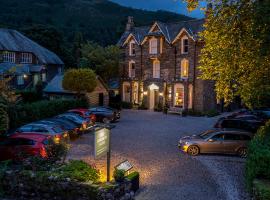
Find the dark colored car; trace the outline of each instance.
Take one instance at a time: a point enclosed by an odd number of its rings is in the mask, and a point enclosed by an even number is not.
[[[21,127],[16,130],[16,133],[37,133],[41,134],[48,135],[52,136],[55,142],[55,143],[59,143],[62,140],[67,140],[68,138],[68,132],[62,128],[58,125],[52,124],[44,124],[36,122],[33,123],[29,124],[28,124]]]
[[[79,115],[84,118],[89,119],[92,124],[94,124],[96,122],[96,118],[95,114],[91,113],[88,109],[82,108],[77,108],[79,109],[74,109],[67,111],[70,113],[74,113]]]
[[[114,122],[117,120],[117,117],[115,113],[111,110],[99,107],[94,107],[89,109],[90,113],[95,114],[96,118],[96,121],[99,122],[105,123]]]
[[[217,123],[216,123],[214,127],[217,128],[233,128],[245,130],[250,132],[255,133],[260,127],[264,125],[264,122],[260,120],[261,121],[255,120],[251,120],[238,118],[223,118],[219,119]]]
[[[182,137],[179,142],[178,145],[179,148],[190,155],[195,156],[201,153],[211,153],[232,154],[237,154],[242,157],[247,157],[247,148],[248,144],[252,137],[252,133],[241,130],[233,129],[228,129],[226,130],[209,130],[198,135],[188,136]]]
[[[49,144],[50,136],[46,135],[31,133],[17,133],[12,135],[4,140],[0,141],[0,161],[7,160],[11,160],[22,159],[19,157],[24,156],[42,156],[40,157],[45,158],[47,157],[46,146],[47,145]]]
[[[101,106],[97,107],[97,109],[106,111],[113,112],[116,119],[117,120],[119,120],[121,118],[121,114],[120,110],[106,106]]]
[[[78,114],[72,112],[69,112],[56,116],[56,118],[65,119],[70,120],[79,125],[79,130],[83,132],[89,130],[91,130],[93,128],[93,124],[91,122],[89,118],[85,118],[81,116]]]

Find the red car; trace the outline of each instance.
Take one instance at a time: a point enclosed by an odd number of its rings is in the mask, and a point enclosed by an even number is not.
[[[0,142],[0,161],[7,160],[21,160],[20,155],[23,156],[31,155],[32,156],[41,156],[42,158],[46,158],[47,156],[46,147],[49,143],[51,136],[39,134],[37,133],[17,133],[13,135]]]
[[[73,109],[68,111],[68,112],[75,113],[79,115],[84,118],[88,119],[92,122],[90,123],[94,123],[96,122],[96,118],[95,114],[93,114],[88,110],[90,109],[79,108],[77,109]]]

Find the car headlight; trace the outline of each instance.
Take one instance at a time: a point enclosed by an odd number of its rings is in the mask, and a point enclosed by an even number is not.
[[[189,142],[186,142],[183,144],[188,145],[189,145]]]

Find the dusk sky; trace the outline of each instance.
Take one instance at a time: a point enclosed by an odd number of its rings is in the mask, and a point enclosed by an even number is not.
[[[110,0],[119,4],[130,7],[143,9],[150,10],[166,10],[182,14],[193,17],[197,18],[201,18],[204,16],[202,11],[198,9],[194,11],[190,12],[187,11],[186,6],[187,5],[180,0]]]

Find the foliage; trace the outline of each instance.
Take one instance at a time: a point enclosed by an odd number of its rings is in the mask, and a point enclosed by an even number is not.
[[[214,117],[220,114],[217,110],[214,109],[204,112],[204,116],[205,115],[208,117]]]
[[[142,101],[142,102],[138,107],[139,110],[147,110],[148,109],[144,101]]]
[[[131,102],[121,102],[121,107],[124,109],[132,109],[133,105]]]
[[[268,0],[256,0],[220,1],[208,0],[207,2],[213,4],[207,11],[207,18],[204,31],[201,32],[200,36],[204,41],[204,47],[201,52],[200,67],[202,73],[201,78],[208,80],[214,80],[218,99],[224,99],[226,103],[231,102],[236,96],[240,96],[244,103],[250,107],[256,107],[269,102],[264,99],[270,99],[270,69],[269,64],[270,52],[269,48],[270,16],[270,4]],[[198,0],[187,0],[191,8],[197,5]]]
[[[6,133],[9,128],[9,118],[6,106],[1,103],[0,104],[0,135],[2,135]]]
[[[17,94],[19,94],[24,104],[25,103],[30,103],[34,102],[39,101],[42,99],[42,94],[39,93],[35,90],[24,90],[22,91],[17,91]]]
[[[8,168],[9,168],[10,163],[9,159],[8,161],[1,161],[0,164],[0,197],[1,197],[4,195],[4,191],[1,180],[4,178],[4,175]]]
[[[246,182],[249,189],[251,189],[253,180],[256,178],[263,178],[270,179],[270,167],[269,169],[270,163],[270,121],[268,121],[265,126],[260,128],[251,142],[248,149],[248,156],[246,164]]]
[[[61,114],[67,111],[67,110],[79,107],[86,108],[88,107],[88,103],[84,100],[53,100],[49,101],[45,100],[43,101],[35,102],[33,103],[21,104],[16,107],[16,115],[12,115],[10,119],[12,129],[13,128],[15,128],[21,125],[46,118],[49,118],[59,114]]]
[[[90,69],[71,69],[66,72],[65,72],[63,80],[63,88],[66,90],[73,91],[78,93],[78,95],[82,93],[83,92],[91,92],[95,89],[97,85],[96,76],[94,72]]]
[[[125,172],[126,171],[122,170],[115,169],[113,175],[114,178],[116,182],[120,182],[124,181],[125,177]]]
[[[157,106],[154,107],[154,111],[157,112],[162,112],[163,110],[163,106],[161,102],[159,102]]]
[[[182,115],[185,116],[186,116],[186,115],[199,117],[204,116],[204,112],[203,114],[202,112],[191,109],[185,110],[187,109],[183,110]]]
[[[138,178],[139,176],[139,172],[133,172],[131,173],[125,177],[129,180],[132,180]]]
[[[253,182],[254,186],[254,194],[256,199],[263,200],[270,200],[270,185],[269,181],[261,180],[256,180]]]
[[[82,68],[86,68],[89,66],[99,75],[100,75],[107,83],[110,79],[118,77],[118,72],[119,72],[118,68],[120,60],[120,49],[116,46],[108,46],[104,48],[95,43],[91,42],[88,42],[82,46],[81,53],[82,51],[81,66]]]

